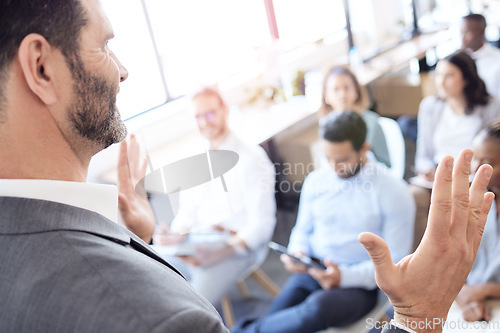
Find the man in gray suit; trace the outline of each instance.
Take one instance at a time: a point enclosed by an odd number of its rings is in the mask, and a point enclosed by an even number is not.
[[[106,44],[114,34],[98,0],[1,0],[0,5],[0,305],[0,332],[227,332],[216,310],[195,291],[175,269],[149,249],[141,239],[116,223],[118,213],[117,190],[114,186],[86,184],[87,169],[92,156],[109,145],[123,140],[126,130],[115,104],[120,82],[127,78],[127,72]],[[122,145],[120,176],[120,211],[125,222],[138,236],[145,237],[152,232],[152,225],[138,223],[145,216],[152,214],[146,200],[134,192],[127,161],[127,147]]]
[[[119,82],[127,79],[127,72],[107,46],[108,39],[112,37],[111,28],[97,0],[1,0],[0,5],[0,316],[0,332],[226,332],[219,317],[211,305],[197,294],[176,271],[153,252],[135,235],[116,224],[117,194],[115,187],[85,184],[89,160],[98,151],[124,138],[125,130],[115,105]],[[424,320],[444,317],[472,266],[492,198],[484,193],[492,168],[484,165],[477,173],[468,197],[468,172],[470,165],[469,150],[458,159],[453,183],[448,159],[438,167],[427,233],[416,252],[394,266],[384,241],[372,234],[361,234],[360,239],[374,261],[377,283],[388,295],[395,309],[395,319],[409,327]],[[127,145],[121,144],[120,171],[120,212],[129,229],[144,239],[151,237],[154,220],[146,199],[135,194],[127,159]],[[436,327],[425,332],[440,332]],[[393,326],[387,330],[401,331]]]

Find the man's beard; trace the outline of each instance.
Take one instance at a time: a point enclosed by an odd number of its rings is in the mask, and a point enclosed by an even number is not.
[[[74,83],[73,87],[75,101],[68,107],[68,113],[71,122],[79,135],[91,141],[103,149],[121,141],[126,137],[127,131],[116,106],[116,93],[111,83],[107,82],[105,78],[96,76],[90,73],[85,69],[82,61],[77,55],[67,60],[69,66],[73,77]]]
[[[340,178],[344,178],[345,179],[350,178],[355,176],[361,171],[363,162],[361,156],[358,155],[358,162],[354,164],[354,167],[350,166],[342,171],[340,174],[338,174]]]

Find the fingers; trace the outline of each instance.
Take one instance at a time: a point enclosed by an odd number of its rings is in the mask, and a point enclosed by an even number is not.
[[[128,156],[130,168],[130,174],[132,178],[132,181],[134,185],[138,183],[144,178],[146,174],[146,170],[148,165],[146,157],[143,154],[141,158],[141,147],[137,138],[133,133],[127,141]]]
[[[121,213],[128,212],[129,208],[128,200],[127,199],[125,195],[121,193],[118,193],[118,208],[120,212]]]
[[[452,196],[451,231],[452,235],[461,239],[465,238],[468,226],[470,206],[469,193],[469,178],[471,162],[473,157],[473,152],[469,149],[465,149],[460,153],[453,171]],[[478,209],[482,206],[479,204]]]
[[[126,141],[122,141],[119,148],[118,167],[118,187],[121,192],[124,189],[132,187],[132,185],[130,177],[130,173],[128,157],[128,152],[127,145]]]
[[[121,142],[120,145],[118,163],[118,187],[121,192],[135,192],[142,196],[146,196],[146,191],[144,187],[144,179],[147,167],[147,161],[145,157],[141,159],[140,156],[140,146],[135,135],[132,134],[129,139]]]
[[[135,135],[131,134],[129,139],[127,141],[128,160],[129,164],[130,174],[132,181],[134,187],[141,183],[146,175],[146,170],[148,166],[148,163],[145,155],[143,154],[141,146]],[[144,187],[142,183],[139,187],[140,192],[145,192],[143,188]]]
[[[474,246],[474,253],[476,253],[481,241],[485,226],[488,214],[490,210],[495,197],[493,193],[489,192],[489,193],[484,194],[484,200],[482,204],[481,211],[479,218],[477,223],[471,223],[469,227],[467,237],[468,241],[472,242]]]
[[[214,225],[213,224],[212,229],[216,231],[223,232],[225,231],[225,228],[219,225]]]
[[[213,229],[219,232],[226,233],[228,233],[233,236],[237,234],[237,232],[233,230],[225,228],[219,225],[213,225],[212,228]]]
[[[138,153],[140,149],[139,146],[139,144],[135,135],[133,134],[131,134],[129,140],[128,139],[129,149],[132,155]]]
[[[281,262],[284,264],[288,262],[289,258],[287,255],[283,254],[281,254],[280,257]]]
[[[484,320],[489,322],[491,319],[491,309],[489,305],[485,304],[484,307],[483,312],[483,316]]]
[[[287,255],[283,253],[280,257],[280,259],[284,265],[286,270],[293,273],[303,273],[307,271],[307,267],[303,264],[299,262],[296,261]]]
[[[197,259],[193,256],[178,256],[183,262],[187,264],[195,267],[199,266],[199,263]]]
[[[453,157],[447,156],[442,159],[437,168],[436,175],[431,197],[431,204],[429,214],[427,229],[425,235],[428,237],[443,239],[447,239],[449,236],[449,232],[452,209],[452,201],[451,201],[452,185]]]
[[[478,302],[471,302],[466,305],[463,310],[463,316],[464,320],[471,322],[476,321],[483,319],[484,313],[484,306],[482,303]]]
[[[311,267],[307,269],[307,273],[317,281],[320,285],[322,289],[327,290],[334,288],[339,286],[340,282],[340,277],[336,267],[333,263],[329,262],[331,264],[325,269],[320,269]]]
[[[290,254],[294,254],[293,255],[300,258],[301,257],[306,256],[306,253],[303,251],[294,251]]]
[[[312,276],[316,281],[321,280],[324,274],[324,272],[314,268],[308,268],[307,273]]]
[[[323,260],[325,266],[328,267],[336,267],[338,266],[329,259],[330,258],[325,258],[324,261]]]
[[[159,225],[156,228],[156,232],[160,233],[161,234],[168,234],[170,231],[170,226],[165,223],[167,222],[161,221],[157,224]]]
[[[479,246],[480,238],[485,225],[488,213],[494,198],[493,193],[485,193],[487,187],[492,173],[492,167],[488,165],[482,165],[476,173],[470,191],[470,198],[469,223],[467,231],[467,239],[469,243],[473,241],[473,244]]]
[[[285,265],[285,267],[291,268],[290,267],[294,266],[295,262],[289,256],[285,254],[281,254],[280,257],[281,262]]]
[[[492,166],[485,164],[479,168],[475,175],[474,179],[470,188],[470,206],[480,208],[484,199],[484,194],[485,192],[492,174]]]
[[[140,159],[139,160],[140,152],[140,146],[135,135],[131,134],[129,139],[127,140],[128,146],[129,157],[129,161],[131,164],[136,163],[139,165]]]
[[[358,236],[358,241],[364,246],[368,253],[374,265],[377,283],[382,290],[384,290],[384,283],[388,281],[393,275],[395,268],[396,268],[392,260],[390,252],[387,243],[380,237],[372,233],[364,232]]]

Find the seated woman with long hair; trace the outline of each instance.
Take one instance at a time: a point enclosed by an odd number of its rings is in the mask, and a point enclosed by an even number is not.
[[[500,101],[488,94],[484,82],[478,75],[474,60],[465,51],[458,51],[439,61],[436,67],[435,83],[438,95],[427,97],[421,101],[418,116],[418,123],[417,146],[415,164],[418,175],[414,184],[420,184],[433,181],[437,163],[446,155],[451,155],[456,157],[461,150],[472,147],[473,139],[483,126],[488,122],[500,117]],[[430,203],[430,183],[428,188],[413,185],[412,189],[417,205],[417,211],[415,237],[415,246],[418,245],[426,226],[426,218]]]
[[[367,141],[370,143],[372,151],[378,161],[390,166],[389,154],[384,134],[378,122],[379,115],[372,111],[368,110],[368,99],[365,91],[354,74],[347,67],[334,67],[326,73],[323,83],[322,105],[318,112],[320,117],[320,124],[326,115],[332,112],[352,111],[361,115],[367,126]]]

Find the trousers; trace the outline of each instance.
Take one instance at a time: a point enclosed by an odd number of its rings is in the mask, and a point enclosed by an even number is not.
[[[266,315],[258,319],[246,319],[239,322],[230,332],[235,333],[313,333],[331,327],[342,327],[353,323],[361,318],[376,306],[377,298],[377,290],[367,290],[359,288],[354,288],[323,290],[314,278],[307,274],[293,274],[285,284],[279,296],[275,299]]]

